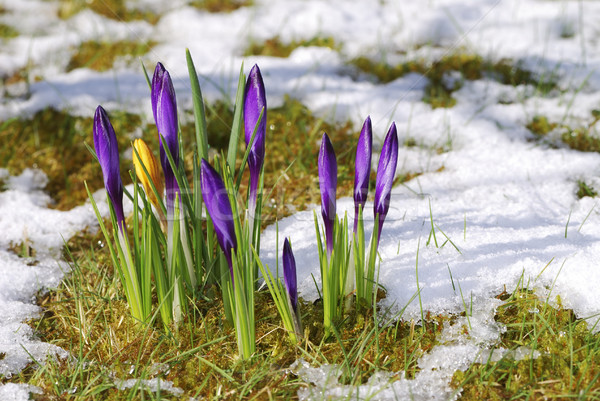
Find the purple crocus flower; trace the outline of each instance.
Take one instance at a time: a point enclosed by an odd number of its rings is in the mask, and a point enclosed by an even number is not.
[[[285,238],[283,249],[283,273],[284,281],[291,303],[293,309],[296,314],[298,301],[297,287],[297,283],[296,264],[292,249],[290,244],[288,238]]]
[[[265,89],[261,73],[258,65],[254,65],[250,72],[246,83],[244,103],[244,119],[245,141],[246,145],[249,145],[254,131],[256,127],[256,133],[248,157],[248,162],[250,173],[250,187],[249,198],[255,205],[260,174],[264,162],[267,109]],[[263,114],[258,128],[255,126],[262,111]]]
[[[336,199],[337,177],[337,163],[334,150],[329,138],[324,132],[322,139],[319,155],[318,164],[319,181],[321,196],[321,211],[325,226],[327,247],[328,255],[331,255],[333,248],[333,234],[336,215]]]
[[[367,198],[371,165],[372,141],[372,129],[370,116],[368,116],[364,123],[358,140],[356,152],[355,167],[354,196],[355,210],[354,231],[356,234],[360,207],[364,208]]]
[[[201,190],[207,211],[212,220],[219,245],[223,251],[227,260],[232,278],[233,280],[232,251],[237,248],[237,244],[232,210],[228,195],[223,181],[218,172],[204,159],[201,160]]]
[[[394,180],[397,163],[398,153],[398,138],[395,123],[393,122],[387,134],[382,148],[378,165],[376,180],[376,186],[374,204],[374,214],[376,218],[378,215],[378,230],[377,239],[379,243],[382,227],[389,208],[392,185]]]
[[[118,226],[120,231],[124,233],[125,225],[123,207],[123,187],[120,175],[119,160],[119,154],[116,136],[112,125],[105,110],[99,105],[95,111],[93,129],[93,137],[96,154],[102,170],[105,187],[115,212]]]
[[[178,185],[164,148],[163,137],[166,144],[173,159],[175,166],[179,165],[178,127],[176,97],[173,85],[169,73],[159,61],[156,66],[152,80],[151,91],[151,100],[154,118],[159,133],[160,147],[160,158],[165,180],[167,210],[172,212],[176,195],[179,191]]]

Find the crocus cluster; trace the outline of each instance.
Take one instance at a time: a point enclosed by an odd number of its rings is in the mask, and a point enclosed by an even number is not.
[[[188,61],[196,121],[197,153],[193,155],[194,189],[187,180],[181,157],[176,95],[170,75],[161,62],[157,64],[150,85],[150,98],[159,141],[159,162],[145,141],[137,138],[132,145],[132,156],[137,184],[133,196],[124,189],[120,174],[117,138],[106,111],[99,105],[94,116],[93,135],[95,150],[102,171],[114,229],[112,238],[104,225],[95,202],[91,199],[131,309],[132,315],[141,322],[148,322],[153,313],[152,302],[157,300],[165,329],[178,324],[186,312],[188,301],[203,293],[203,285],[220,285],[226,317],[235,328],[240,356],[248,359],[255,351],[254,295],[259,267],[275,302],[291,341],[296,342],[302,338],[296,263],[289,238],[285,238],[282,251],[283,281],[260,262],[259,254],[267,111],[265,87],[259,66],[254,65],[246,79],[240,74],[228,154],[215,157],[211,164],[208,159],[206,124],[197,75],[188,52]],[[374,201],[374,227],[368,258],[365,254],[363,213],[368,197],[373,140],[371,120],[368,116],[362,127],[357,146],[353,197],[355,206],[353,235],[349,237],[348,216],[339,218],[336,213],[336,199],[338,167],[334,148],[327,134],[323,134],[318,157],[322,226],[314,213],[320,262],[325,330],[328,334],[333,324],[343,314],[344,298],[352,291],[348,289],[349,270],[355,268],[356,297],[371,299],[376,253],[390,201],[398,154],[398,141],[395,124],[391,126],[384,141],[377,170]],[[124,192],[133,202],[134,212],[132,217],[133,249],[128,238],[123,205]],[[247,163],[249,171],[248,196],[243,208],[237,202],[242,172]],[[237,172],[237,142],[242,130],[247,151]]]

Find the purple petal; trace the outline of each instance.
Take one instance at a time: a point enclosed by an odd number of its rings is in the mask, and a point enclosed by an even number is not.
[[[246,83],[244,105],[244,120],[245,142],[248,147],[255,128],[257,129],[248,157],[248,162],[250,173],[250,198],[255,199],[259,181],[260,171],[264,163],[267,109],[265,89],[261,73],[258,65],[254,65],[250,72]],[[257,128],[256,125],[262,111],[263,115]]]
[[[332,145],[326,133],[324,133],[322,139],[319,155],[318,164],[320,190],[321,194],[321,209],[326,231],[326,238],[328,254],[331,254],[333,247],[333,233],[336,216],[336,199],[337,177],[337,163],[335,153]]]
[[[122,232],[125,227],[123,207],[122,201],[123,195],[123,187],[120,175],[119,160],[119,154],[116,136],[112,125],[105,110],[99,105],[95,111],[93,129],[93,137],[95,149],[101,168],[103,175],[105,187],[107,191],[115,212],[119,228]]]
[[[235,235],[235,230],[231,206],[225,186],[218,172],[204,159],[201,160],[201,190],[207,211],[211,218],[213,223],[218,242],[226,257],[233,280],[232,257],[232,250],[237,249],[237,243]]]
[[[369,184],[369,180],[371,168],[372,140],[372,129],[370,116],[368,116],[364,123],[358,140],[356,153],[355,166],[354,197],[355,208],[354,231],[355,233],[357,229],[359,211],[360,207],[364,208],[367,199]]]
[[[156,66],[152,81],[151,90],[151,99],[154,118],[159,133],[160,149],[160,157],[165,179],[167,206],[167,210],[173,210],[173,205],[175,197],[179,190],[175,176],[170,164],[164,148],[162,136],[177,167],[179,163],[178,127],[176,98],[174,88],[169,73],[159,61]]]
[[[283,273],[284,281],[294,312],[297,310],[298,297],[297,290],[297,283],[296,264],[292,249],[290,244],[288,238],[285,238],[283,249]]]
[[[374,216],[379,215],[378,237],[377,238],[379,242],[382,227],[389,208],[392,185],[394,180],[397,163],[398,153],[398,138],[395,123],[393,122],[385,138],[378,165],[376,180],[376,188],[374,204]]]

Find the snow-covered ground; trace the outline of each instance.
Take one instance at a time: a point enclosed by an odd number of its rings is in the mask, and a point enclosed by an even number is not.
[[[256,62],[262,69],[270,107],[280,104],[287,93],[329,120],[352,120],[358,128],[370,114],[379,146],[392,120],[396,122],[401,142],[412,137],[420,147],[400,147],[398,173],[422,173],[393,191],[392,204],[382,232],[380,281],[388,291],[384,304],[397,311],[407,305],[404,318],[420,317],[419,301],[408,302],[420,288],[423,308],[435,312],[460,312],[464,307],[458,288],[475,304],[470,338],[450,330],[443,334],[448,341],[420,360],[421,371],[414,380],[401,379],[388,386],[386,377],[375,377],[359,390],[361,396],[377,390],[376,398],[447,399],[451,394],[447,384],[455,369],[465,369],[494,343],[502,329],[493,322],[494,296],[506,286],[510,291],[521,277],[541,294],[560,295],[564,305],[594,324],[600,311],[600,268],[600,212],[595,198],[576,196],[578,179],[600,189],[600,154],[573,151],[556,141],[552,146],[535,139],[525,126],[536,114],[577,127],[592,122],[591,110],[600,108],[600,3],[575,1],[498,0],[381,1],[266,0],[228,14],[209,14],[187,6],[184,1],[130,0],[131,6],[154,9],[163,14],[156,27],[144,22],[117,23],[86,10],[63,22],[56,17],[57,3],[38,0],[0,1],[9,12],[0,16],[0,22],[17,27],[20,37],[0,43],[0,75],[8,75],[29,64],[31,75],[43,78],[31,85],[31,97],[4,98],[0,102],[0,119],[28,115],[51,104],[88,117],[99,103],[109,110],[126,109],[151,118],[148,88],[140,68],[120,63],[111,71],[100,73],[85,69],[63,72],[72,52],[81,41],[109,39],[155,40],[159,44],[143,58],[149,68],[161,60],[174,77],[179,106],[190,109],[191,101],[184,50],[189,47],[201,79],[203,94],[210,101],[233,95],[241,62],[247,71]],[[42,174],[30,171],[8,180],[8,189],[0,194],[0,323],[1,375],[17,371],[29,360],[24,348],[37,358],[54,349],[31,338],[31,330],[21,322],[39,312],[32,299],[40,288],[56,286],[66,266],[57,259],[62,241],[94,221],[91,209],[86,204],[67,212],[46,209]],[[531,85],[509,86],[490,79],[467,81],[454,95],[458,102],[452,109],[433,109],[421,101],[428,79],[414,73],[382,85],[363,75],[349,74],[348,61],[360,55],[394,63],[421,58],[431,61],[455,52],[475,53],[495,62],[506,58],[544,76],[556,75],[559,89],[543,97]],[[292,215],[279,223],[279,237],[291,236],[297,260],[301,296],[310,300],[318,296],[310,275],[319,276],[311,210]],[[333,37],[341,49],[297,48],[288,58],[242,57],[247,45],[277,36],[284,42],[322,36]],[[304,377],[332,395],[350,392],[322,368],[315,370],[299,361],[295,369]],[[8,252],[8,247],[28,239],[36,250],[38,263],[32,265]],[[264,235],[262,254],[268,264],[275,262],[275,230],[269,227]],[[17,399],[32,389],[0,386],[0,395]],[[353,209],[351,199],[339,199],[338,211]],[[439,247],[430,238],[432,217]],[[8,88],[8,92],[19,93],[20,88]]]

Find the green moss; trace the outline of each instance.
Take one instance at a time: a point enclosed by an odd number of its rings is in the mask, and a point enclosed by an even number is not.
[[[409,73],[418,73],[424,75],[429,81],[424,93],[423,102],[430,104],[432,108],[443,107],[451,107],[455,105],[456,101],[451,94],[462,87],[462,80],[477,80],[485,77],[509,85],[531,84],[541,93],[545,94],[557,88],[556,79],[553,75],[541,76],[525,69],[519,64],[514,64],[509,60],[503,59],[496,62],[489,61],[478,55],[466,53],[455,53],[443,56],[440,60],[430,63],[422,59],[409,61],[395,65],[391,65],[382,61],[374,61],[365,57],[356,58],[350,62],[361,71],[373,75],[379,82],[388,83]],[[447,74],[460,72],[460,79],[450,84],[443,79]]]
[[[288,43],[283,43],[277,35],[276,37],[271,38],[262,43],[252,43],[244,53],[245,56],[256,55],[260,55],[276,57],[288,57],[294,49],[301,47],[316,46],[321,47],[325,47],[333,49],[338,49],[339,47],[331,37],[326,37],[316,36],[307,40],[292,41]]]
[[[575,317],[573,311],[560,306],[560,298],[556,308],[541,300],[531,291],[522,289],[515,292],[497,311],[495,319],[506,326],[506,332],[502,334],[498,347],[514,350],[520,347],[527,347],[532,353],[520,361],[506,357],[497,362],[489,362],[485,364],[474,364],[465,372],[456,372],[453,378],[454,386],[462,388],[461,400],[539,399],[537,395],[543,395],[544,399],[563,399],[576,394],[582,399],[596,399],[600,394],[600,336],[590,332],[585,321]],[[533,351],[539,352],[539,357],[532,359]]]
[[[120,57],[134,60],[150,51],[156,43],[151,41],[144,43],[130,41],[104,42],[89,41],[81,43],[71,58],[65,70],[70,71],[79,68],[88,68],[99,71],[105,71],[111,69],[116,59]]]
[[[73,272],[58,289],[40,298],[44,313],[41,319],[31,322],[41,340],[60,346],[78,357],[73,361],[49,359],[43,369],[27,369],[5,382],[25,382],[41,387],[49,400],[67,393],[75,400],[129,399],[141,396],[139,390],[117,391],[114,386],[115,377],[120,379],[160,377],[183,389],[186,397],[216,399],[226,394],[235,394],[235,399],[263,399],[259,394],[269,394],[272,399],[294,399],[298,390],[307,385],[285,370],[299,357],[310,360],[314,366],[324,363],[340,365],[343,370],[341,382],[354,385],[364,383],[376,371],[404,372],[411,379],[418,371],[417,360],[432,348],[448,317],[427,315],[425,326],[399,320],[382,328],[369,310],[365,313],[350,311],[345,320],[339,323],[339,337],[327,340],[323,338],[321,305],[300,300],[306,338],[300,345],[290,344],[270,295],[265,292],[256,292],[256,308],[257,352],[249,362],[238,359],[234,330],[227,325],[220,298],[198,301],[177,332],[165,332],[158,324],[147,327],[141,326],[131,318],[117,280],[113,274],[107,249],[99,244],[102,239],[101,234],[81,233],[69,242],[74,265]]]
[[[0,24],[0,38],[3,38],[7,39],[17,37],[19,34],[18,30],[11,26],[6,24]]]
[[[526,126],[531,132],[537,135],[542,136],[547,134],[553,130],[557,127],[557,123],[550,123],[547,118],[548,117],[542,116],[534,116],[531,122],[529,122]]]
[[[230,12],[242,7],[247,7],[253,5],[253,0],[192,0],[189,4],[194,7],[203,10],[207,11],[211,13]]]
[[[577,184],[578,189],[576,194],[579,199],[580,199],[587,196],[588,197],[596,197],[598,194],[596,190],[585,182],[578,179]]]
[[[161,17],[152,12],[138,9],[127,8],[126,0],[60,0],[58,11],[59,18],[63,19],[67,19],[81,11],[88,8],[93,11],[108,18],[120,21],[127,22],[138,20],[143,20],[155,25]]]
[[[30,118],[21,119],[17,118],[5,121],[0,126],[0,135],[3,145],[0,149],[0,164],[8,169],[11,174],[19,174],[26,167],[40,168],[47,174],[49,181],[45,189],[56,202],[55,207],[62,210],[66,210],[83,203],[87,198],[83,182],[88,181],[91,190],[99,189],[103,186],[102,175],[99,168],[83,142],[89,143],[93,148],[92,135],[92,118],[75,117],[65,112],[49,108],[38,112]],[[141,121],[138,116],[122,112],[112,112],[110,117],[117,133],[120,148],[125,149],[129,144],[129,133],[139,127]],[[127,175],[128,163],[123,161],[122,167],[124,182],[130,181]]]
[[[575,127],[570,126],[566,124],[560,124],[555,122],[551,122],[544,116],[535,116],[526,126],[530,131],[539,136],[543,136],[547,134],[551,131],[557,129],[561,132],[561,141],[572,149],[585,152],[600,152],[600,139],[595,131],[596,125],[600,118],[600,111],[596,110],[591,111],[592,118],[589,124]]]

